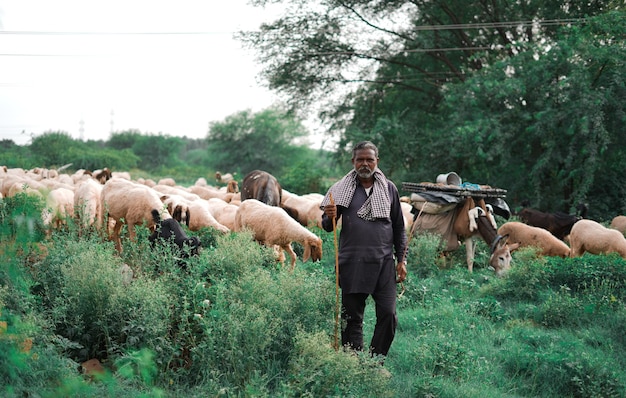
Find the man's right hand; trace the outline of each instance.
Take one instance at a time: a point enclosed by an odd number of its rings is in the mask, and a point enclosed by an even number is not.
[[[337,214],[337,209],[336,205],[332,204],[327,204],[329,205],[324,206],[324,213],[327,217],[331,219],[336,218]]]

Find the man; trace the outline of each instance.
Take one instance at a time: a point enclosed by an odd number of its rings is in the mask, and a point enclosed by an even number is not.
[[[378,148],[371,142],[365,141],[357,144],[353,149],[352,162],[354,169],[331,187],[322,202],[321,207],[324,212],[322,219],[322,227],[329,232],[333,230],[332,220],[341,218],[342,224],[339,242],[339,279],[342,292],[342,346],[357,350],[363,350],[363,319],[367,297],[371,294],[376,306],[376,323],[369,349],[372,355],[386,356],[394,338],[397,324],[396,305],[396,283],[404,281],[407,275],[405,254],[407,241],[403,216],[397,187],[385,177],[378,167]]]

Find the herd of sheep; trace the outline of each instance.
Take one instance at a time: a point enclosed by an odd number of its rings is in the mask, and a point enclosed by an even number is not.
[[[91,172],[80,170],[72,174],[59,173],[55,170],[41,169],[26,170],[0,166],[0,198],[13,196],[20,192],[41,197],[46,203],[42,215],[43,224],[48,233],[66,223],[72,217],[80,228],[93,228],[106,231],[106,236],[115,242],[116,250],[122,251],[121,231],[123,226],[127,226],[129,239],[136,240],[135,226],[145,225],[153,231],[157,226],[152,211],[158,211],[157,219],[166,220],[173,218],[193,232],[208,227],[224,233],[249,229],[258,242],[275,249],[278,260],[285,261],[284,250],[291,256],[290,266],[295,267],[296,255],[292,247],[292,242],[299,242],[304,248],[303,261],[322,259],[322,241],[307,226],[321,223],[320,195],[313,194],[301,196],[282,190],[282,208],[267,205],[254,199],[246,199],[243,207],[237,182],[231,178],[225,186],[212,186],[203,178],[198,179],[193,186],[179,186],[171,177],[157,181],[139,178],[133,181],[128,173],[113,173],[106,169]],[[298,215],[298,222],[289,215]]]
[[[242,200],[236,180],[230,174],[218,177],[226,186],[212,186],[202,177],[193,186],[180,186],[171,177],[156,181],[141,178],[133,180],[128,173],[112,173],[106,169],[93,172],[82,170],[69,174],[50,169],[37,168],[30,170],[0,166],[0,199],[22,193],[41,197],[46,204],[42,214],[42,221],[48,233],[61,226],[70,218],[74,218],[79,228],[95,228],[106,232],[106,236],[115,242],[116,249],[122,251],[121,228],[126,225],[130,239],[136,239],[135,225],[145,225],[154,230],[156,226],[152,213],[156,209],[163,220],[172,218],[193,232],[208,226],[224,233],[249,229],[258,242],[276,250],[277,259],[285,261],[284,251],[289,254],[291,268],[295,266],[296,256],[291,242],[299,242],[304,248],[303,260],[319,260],[322,255],[322,240],[308,227],[321,225],[322,210],[320,206],[323,196],[318,193],[299,195],[283,190],[280,206],[271,206],[254,199]],[[609,227],[588,219],[582,219],[574,223],[568,236],[561,240],[545,229],[515,221],[504,222],[498,229],[498,234],[507,236],[510,247],[536,247],[538,255],[569,257],[581,256],[585,253],[598,254],[617,253],[626,260],[626,216],[616,216]],[[402,200],[407,230],[410,231],[413,218],[411,202]]]

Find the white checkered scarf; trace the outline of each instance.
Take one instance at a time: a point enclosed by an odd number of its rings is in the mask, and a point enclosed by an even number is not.
[[[373,221],[378,218],[389,218],[391,210],[391,202],[388,189],[388,182],[384,174],[377,167],[373,174],[374,178],[373,189],[372,193],[357,212],[357,215],[361,218],[368,221]],[[330,204],[330,194],[331,194],[337,206],[349,207],[357,186],[357,171],[354,169],[332,186],[322,201],[320,207],[323,211],[324,206]]]

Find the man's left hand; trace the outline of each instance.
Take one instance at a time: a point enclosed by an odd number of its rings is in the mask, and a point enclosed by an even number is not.
[[[396,282],[399,283],[403,282],[406,278],[407,274],[406,263],[404,262],[399,262],[396,267],[397,278]]]

